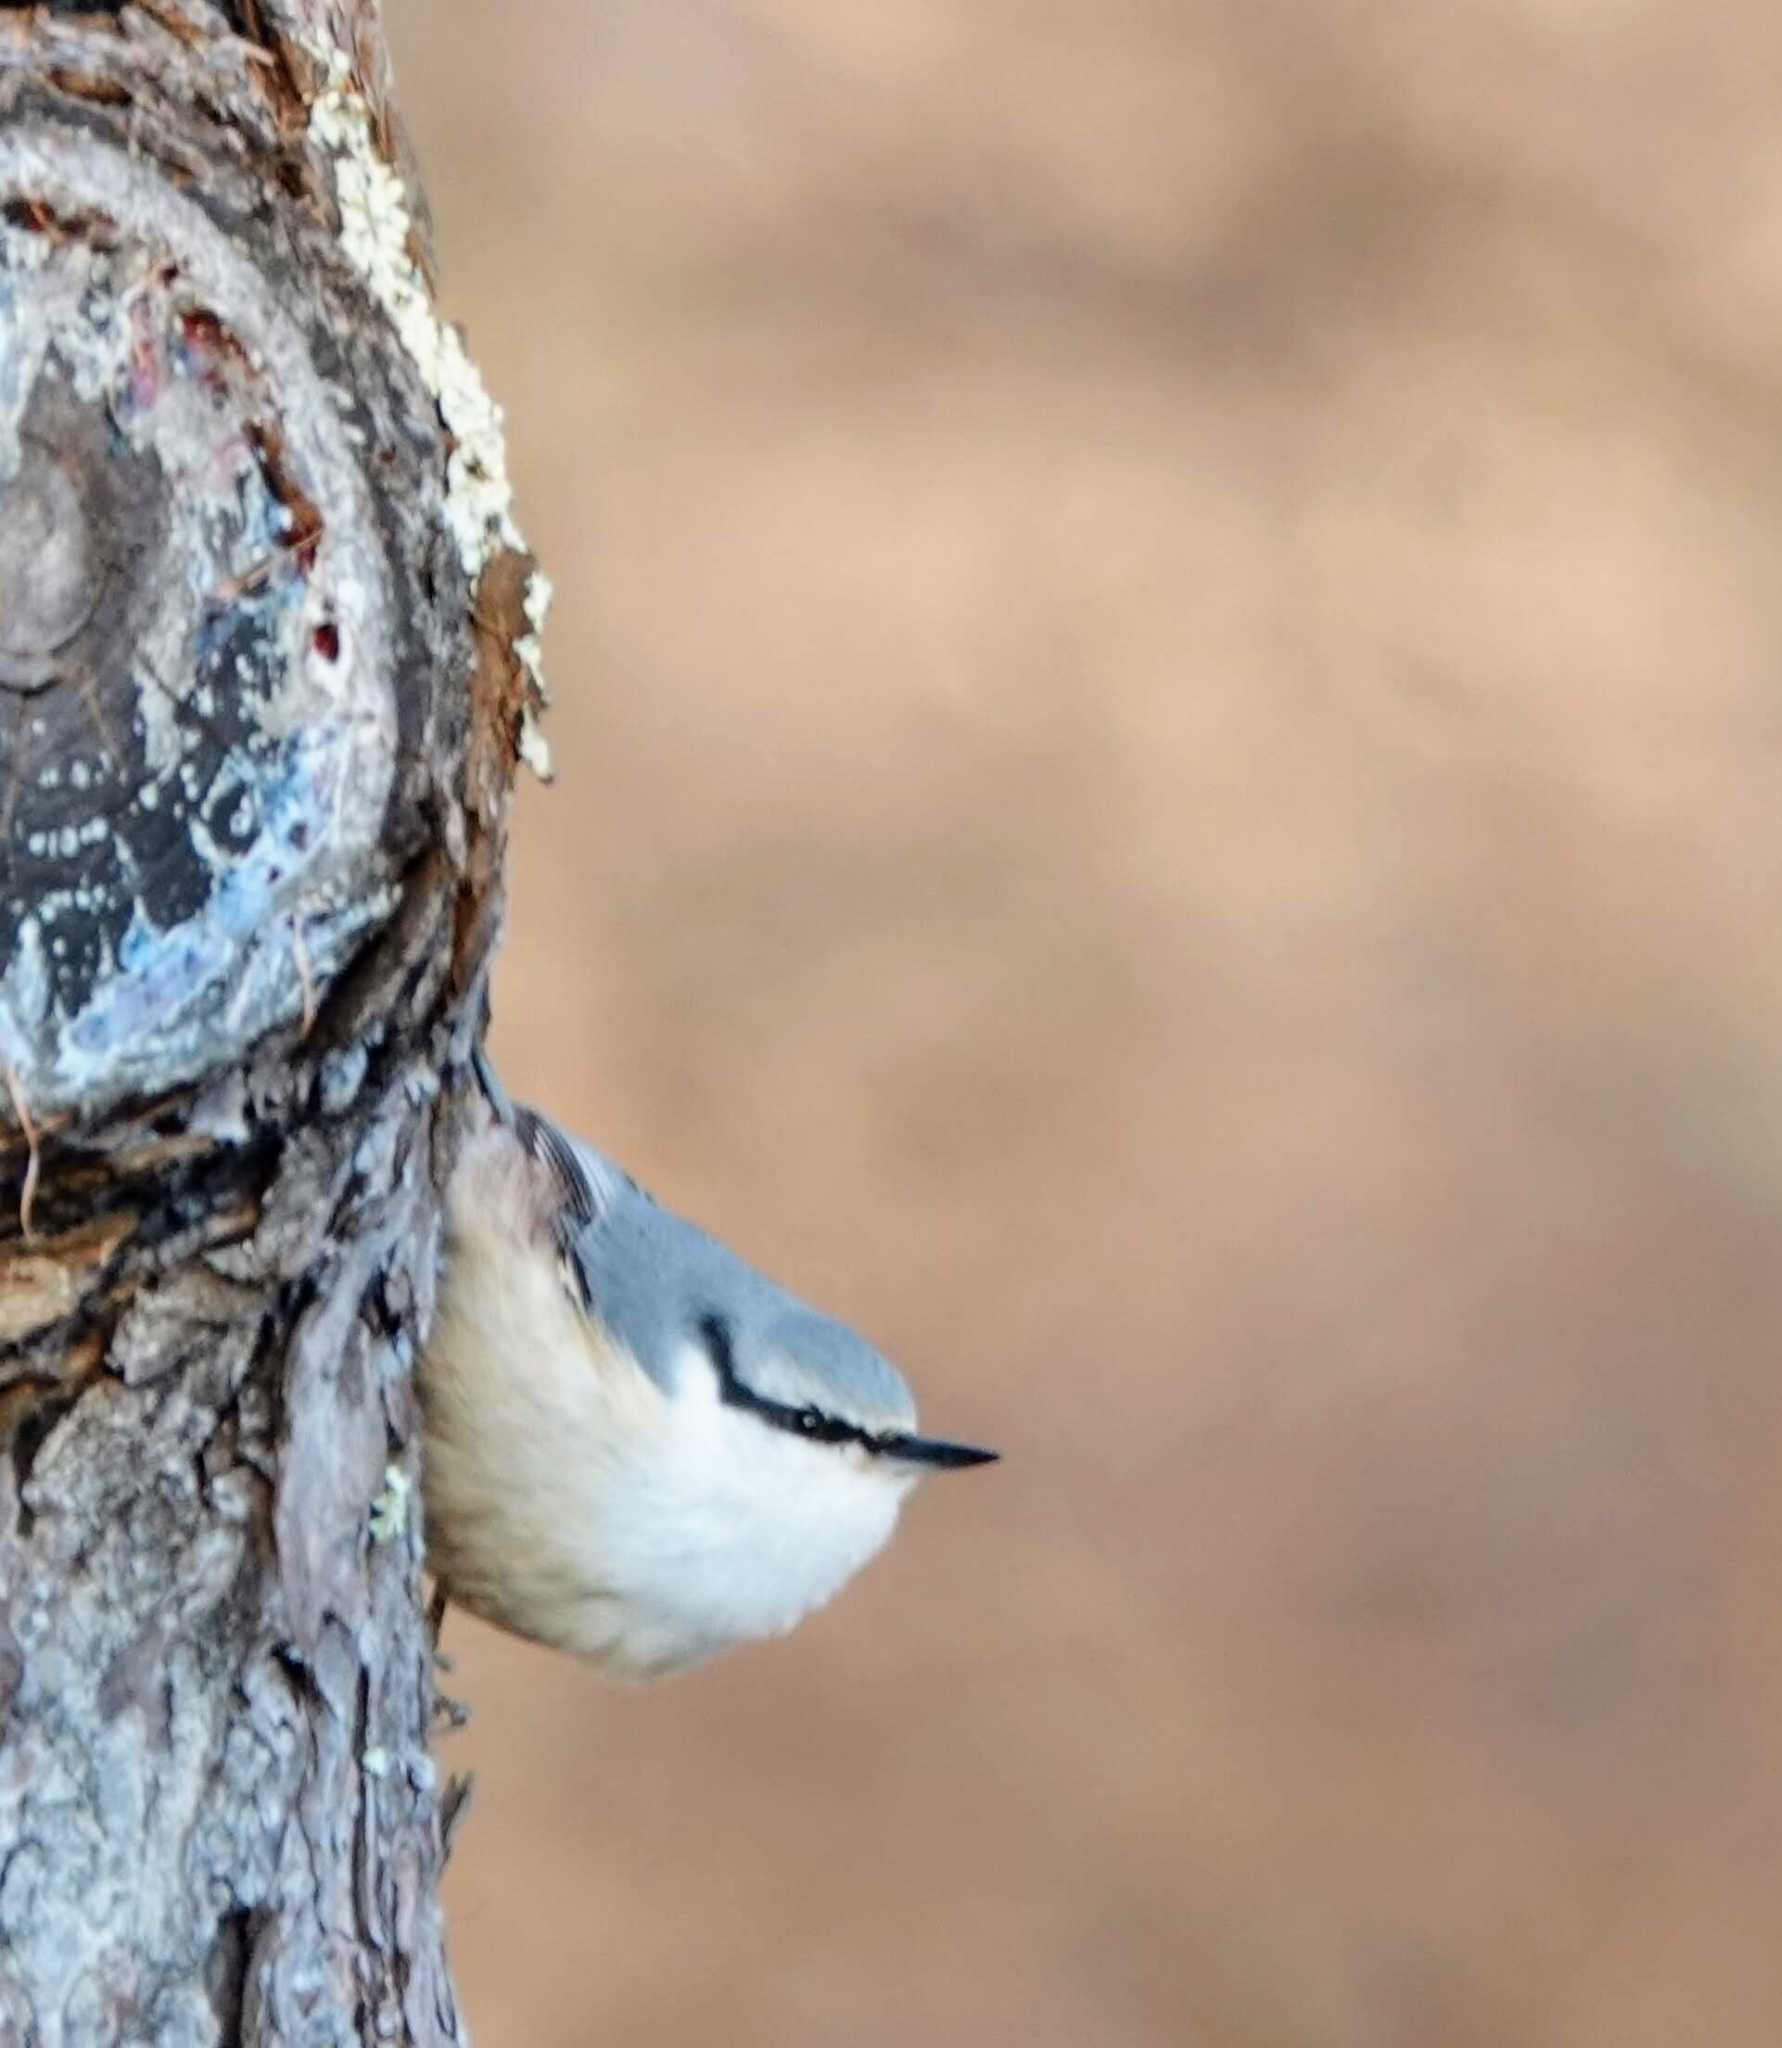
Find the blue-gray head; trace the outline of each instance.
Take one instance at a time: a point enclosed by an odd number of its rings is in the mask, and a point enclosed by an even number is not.
[[[768,1279],[701,1228],[663,1207],[622,1170],[585,1144],[571,1141],[569,1148],[588,1193],[574,1204],[582,1213],[564,1247],[585,1302],[665,1393],[674,1393],[691,1341],[714,1375],[720,1400],[767,1425],[814,1443],[856,1447],[867,1455],[917,1469],[956,1469],[992,1461],[998,1454],[917,1434],[915,1401],[901,1373],[849,1326],[812,1308]]]

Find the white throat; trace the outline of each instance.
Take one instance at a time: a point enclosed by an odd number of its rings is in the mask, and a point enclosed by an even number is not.
[[[834,1595],[886,1542],[914,1478],[853,1446],[810,1443],[721,1400],[704,1361],[687,1361],[677,1391],[665,1404],[660,1425],[617,1459],[600,1514],[602,1565],[627,1609],[624,1644],[615,1646],[615,1663],[645,1670],[690,1662],[735,1642],[783,1633]]]

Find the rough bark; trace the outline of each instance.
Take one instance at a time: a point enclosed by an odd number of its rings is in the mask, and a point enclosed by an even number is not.
[[[418,200],[395,127],[373,0],[148,0],[109,10],[0,9],[0,1279],[0,2045],[439,2042],[462,2038],[442,1955],[431,1653],[421,1613],[411,1366],[433,1297],[437,1202],[454,1140],[451,1109],[498,899],[503,807],[534,690],[538,590],[507,515],[494,413],[427,298]]]

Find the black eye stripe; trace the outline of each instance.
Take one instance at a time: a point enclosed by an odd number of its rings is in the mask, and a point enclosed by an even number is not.
[[[763,1396],[746,1387],[736,1373],[732,1332],[725,1318],[713,1311],[702,1316],[696,1326],[718,1376],[721,1399],[728,1405],[746,1409],[770,1425],[809,1441],[835,1444],[855,1442],[872,1451],[879,1447],[879,1439],[864,1429],[833,1416],[812,1405],[795,1406]]]
[[[998,1453],[917,1436],[892,1429],[875,1433],[828,1414],[813,1405],[792,1406],[757,1394],[743,1384],[736,1372],[732,1331],[724,1316],[709,1310],[695,1325],[718,1377],[721,1398],[726,1404],[748,1409],[769,1425],[818,1443],[857,1443],[873,1455],[893,1458],[901,1465],[921,1465],[936,1469],[962,1468],[994,1461]]]
[[[725,1319],[714,1313],[706,1313],[700,1320],[697,1327],[726,1393],[735,1381],[734,1356],[731,1332]]]

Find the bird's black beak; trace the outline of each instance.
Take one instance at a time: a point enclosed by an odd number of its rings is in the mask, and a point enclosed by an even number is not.
[[[882,1437],[876,1440],[875,1447],[879,1453],[901,1461],[934,1469],[960,1469],[997,1461],[1001,1455],[996,1451],[906,1434]]]

